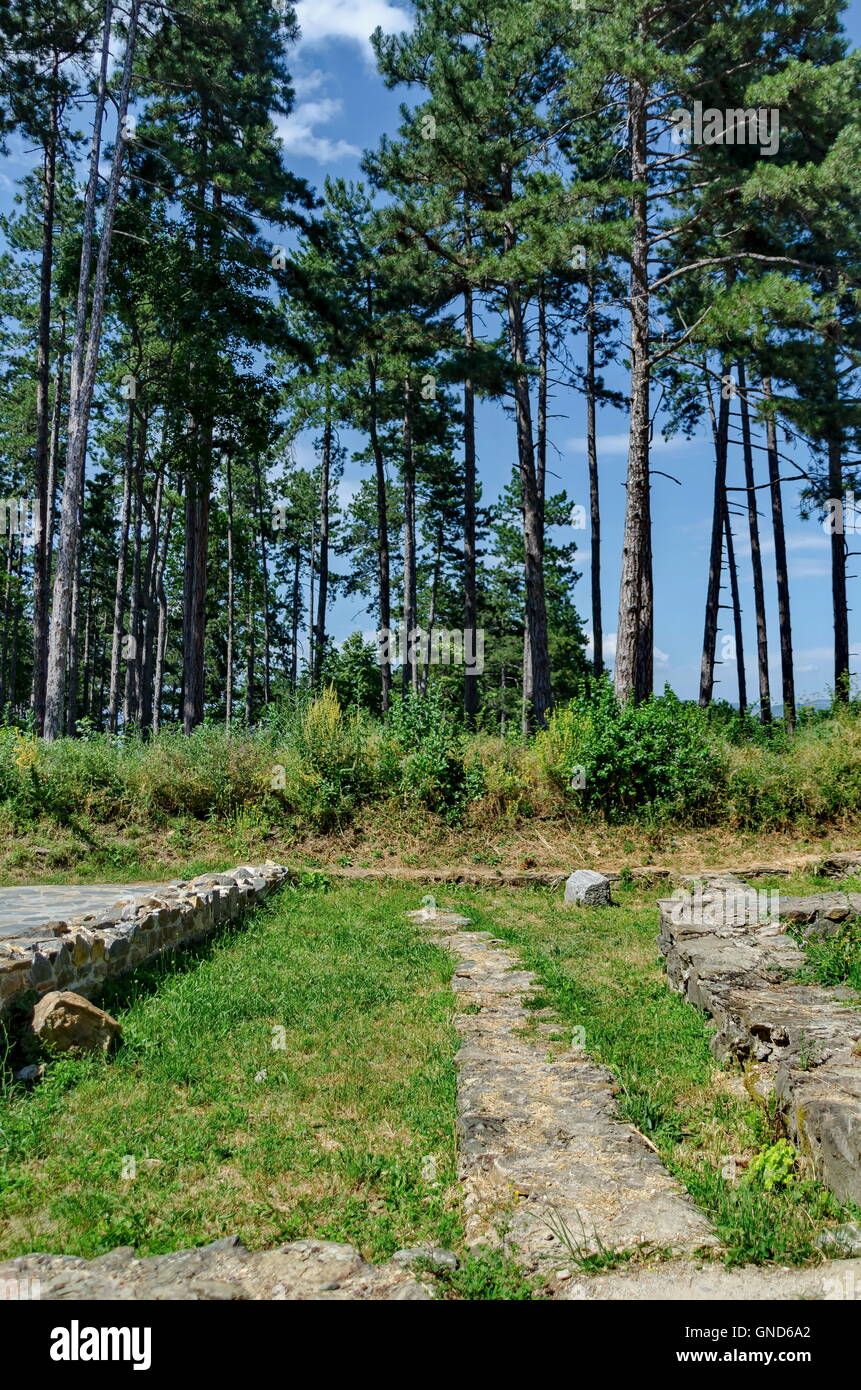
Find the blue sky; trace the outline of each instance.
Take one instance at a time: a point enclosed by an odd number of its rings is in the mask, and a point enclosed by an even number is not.
[[[304,32],[296,56],[297,108],[284,126],[285,143],[295,170],[317,184],[328,174],[356,176],[360,148],[374,144],[382,133],[395,130],[404,93],[387,91],[375,70],[366,37],[378,23],[387,31],[408,26],[408,8],[385,0],[299,0],[298,15]],[[678,481],[656,475],[653,483],[656,686],[666,681],[683,697],[697,695],[711,517],[714,457],[708,440],[662,439],[657,417],[652,464]],[[817,522],[798,519],[797,488],[788,482],[784,487],[797,693],[801,698],[823,696],[831,678],[829,539]],[[618,565],[621,548],[627,439],[625,415],[607,408],[599,414],[599,457],[603,506],[602,587],[606,654],[612,659],[618,601]],[[581,396],[561,390],[554,399],[552,485],[565,488],[575,502],[586,503],[585,410]],[[496,495],[509,477],[514,458],[514,426],[497,407],[480,411],[479,458],[485,502]],[[746,520],[738,518],[735,525],[745,629],[745,655],[749,696],[757,693],[750,551]],[[780,685],[774,563],[768,508],[761,520],[772,668],[772,698],[779,701]],[[590,612],[588,534],[575,530],[566,537],[578,541],[576,601],[583,618]],[[336,635],[373,623],[357,618],[353,606],[337,605]],[[716,696],[736,699],[736,668],[727,662],[720,670]],[[861,0],[854,0],[846,15],[846,29],[856,44],[861,36]],[[850,615],[854,671],[860,669],[861,633]],[[740,450],[732,450],[729,485],[742,482]],[[607,373],[608,384],[625,389],[624,373]],[[859,579],[850,580],[850,608],[854,605]],[[347,465],[346,491],[358,475]],[[762,482],[762,454],[756,457]]]
[[[375,68],[368,36],[378,24],[391,32],[409,26],[409,6],[386,0],[300,0],[296,8],[303,34],[292,58],[297,100],[292,115],[279,123],[287,163],[317,187],[327,174],[357,179],[362,149],[375,146],[383,132],[395,132],[403,92],[387,92]],[[697,695],[713,484],[713,456],[708,440],[661,439],[661,416],[657,416],[653,465],[679,482],[657,475],[653,484],[656,686],[666,681],[684,698]],[[818,522],[799,520],[796,487],[784,486],[797,691],[800,698],[822,697],[830,683],[831,661],[829,541]],[[611,660],[616,626],[627,439],[625,415],[607,408],[598,415],[603,519],[602,562],[605,650]],[[560,389],[554,397],[550,486],[556,491],[564,487],[574,502],[586,503],[585,412],[582,396]],[[479,463],[484,502],[492,500],[508,480],[515,457],[514,425],[498,407],[486,406],[479,410]],[[749,694],[756,697],[752,592],[746,522],[738,517],[735,526],[745,624],[745,648]],[[761,519],[772,667],[772,697],[779,701],[780,684],[773,547],[767,506]],[[335,602],[331,631],[339,641],[352,631],[374,629],[373,615],[356,598]],[[590,612],[588,533],[572,530],[565,536],[578,542],[576,601],[583,618]],[[14,145],[0,175],[0,208],[8,207],[13,183],[30,163],[27,152]],[[731,662],[720,668],[716,696],[736,699],[736,672]],[[861,0],[854,0],[846,14],[846,27],[855,44],[861,37]],[[855,614],[849,613],[854,672],[860,667],[861,634]],[[362,475],[348,457],[341,494],[346,501]],[[313,464],[310,440],[301,439],[294,450],[299,463]],[[740,449],[732,450],[729,484],[741,483]],[[607,373],[608,384],[624,390],[624,372]],[[849,603],[853,608],[860,579],[851,579]],[[756,457],[762,481],[762,454]]]

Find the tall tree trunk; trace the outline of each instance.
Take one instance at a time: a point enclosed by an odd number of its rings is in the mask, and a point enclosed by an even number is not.
[[[464,583],[464,630],[472,634],[473,650],[475,650],[475,632],[478,622],[476,568],[476,502],[477,486],[475,416],[475,387],[469,368],[464,383],[464,516],[463,543]],[[479,705],[477,678],[465,669],[464,684],[464,714],[467,729],[474,729]],[[473,291],[468,287],[464,293],[464,343],[468,361],[475,347]]]
[[[59,338],[59,346],[55,374],[55,392],[51,416],[47,494],[46,547],[46,570],[49,592],[51,587],[57,479],[58,475],[64,388],[66,310],[63,306],[60,311]],[[47,672],[47,647],[46,649],[46,674]]]
[[[403,457],[404,543],[403,606],[403,621],[405,632],[405,652],[402,670],[403,692],[416,691],[418,682],[418,663],[410,661],[409,652],[417,626],[416,532],[415,519],[415,463],[410,385],[407,377],[404,384],[404,411],[402,427]]]
[[[143,483],[146,456],[147,420],[146,414],[142,412],[139,420],[137,457],[134,484],[134,504],[132,538],[132,568],[128,642],[126,655],[123,718],[126,731],[132,724],[139,725],[140,713],[140,694],[142,559]]]
[[[14,528],[10,527],[7,533],[7,544],[6,567],[4,586],[2,652],[0,656],[0,720],[5,722],[8,691],[7,678],[7,660],[11,631],[15,621],[14,614],[13,586],[14,572]]]
[[[542,283],[538,295],[538,362],[539,366],[536,432],[536,487],[540,518],[540,529],[542,552],[542,572],[543,564],[547,440],[548,366],[548,347],[545,293]],[[534,671],[532,658],[533,640],[529,624],[524,623],[522,686],[522,726],[525,734],[534,727],[533,699],[534,681]]]
[[[91,702],[91,695],[90,686],[92,675],[92,633],[94,577],[95,565],[91,563],[87,588],[87,597],[85,610],[83,656],[82,687],[82,713],[85,718],[90,718]]]
[[[99,645],[99,662],[98,693],[96,697],[96,716],[97,726],[100,730],[104,730],[104,717],[107,682],[107,645],[103,640]],[[107,616],[106,612],[102,616],[103,620]]]
[[[108,714],[108,725],[111,732],[116,734],[119,705],[120,677],[125,601],[127,554],[131,503],[131,485],[133,468],[135,411],[134,402],[130,399],[127,407],[121,515],[114,598]]]
[[[319,683],[325,653],[329,563],[330,499],[330,486],[332,439],[331,407],[327,398],[325,420],[322,445],[320,499],[319,574],[319,583],[317,599],[317,612],[314,633],[314,662],[312,674],[312,684],[316,688]]]
[[[315,612],[316,584],[315,586],[317,555],[316,546],[317,542],[316,525],[316,518],[312,517],[309,556],[309,600],[308,623],[309,643],[307,665],[309,681],[313,690],[313,675],[316,660],[315,649],[316,617]]]
[[[537,490],[541,509],[542,535],[544,523],[548,429],[548,396],[549,392],[548,369],[548,357],[549,353],[546,306],[546,291],[542,281],[538,294],[538,389],[536,435]]]
[[[591,598],[593,641],[593,671],[597,678],[604,670],[601,589],[601,535],[596,418],[596,373],[595,369],[596,339],[595,317],[596,313],[594,285],[590,276],[588,283],[586,322],[586,393],[587,415],[587,456],[590,500]]]
[[[834,699],[839,702],[848,702],[850,691],[850,668],[846,573],[846,544],[843,529],[834,527],[831,533],[831,554],[832,604],[834,635]],[[842,466],[842,440],[838,427],[834,426],[827,440],[828,472],[828,497],[841,500],[843,487]]]
[[[165,572],[174,512],[174,506],[172,502],[167,511],[161,552],[158,563],[156,585],[158,604],[158,628],[156,642],[156,655],[153,685],[153,733],[158,734],[161,724],[161,718],[168,625],[168,608],[164,582]]]
[[[772,717],[769,672],[769,662],[763,574],[755,484],[749,405],[747,398],[746,376],[743,361],[739,359],[737,364],[745,480],[751,548],[757,641],[757,658],[761,723],[770,723]]]
[[[707,369],[704,375],[715,450],[715,472],[709,566],[700,678],[699,703],[702,708],[708,706],[713,698],[714,672],[719,612],[723,545],[726,510],[726,481],[729,417],[729,401],[722,391],[718,413],[716,417]]]
[[[116,140],[107,188],[87,331],[87,312],[90,284],[90,269],[95,219],[95,206],[111,32],[112,0],[106,0],[105,17],[89,174],[84,209],[81,262],[70,378],[70,398],[66,465],[52,611],[46,696],[45,736],[50,742],[62,731],[68,648],[71,637],[72,593],[77,567],[80,506],[91,407],[98,361],[114,218],[118,201],[125,141],[121,137]],[[118,124],[123,125],[128,108],[139,5],[139,0],[132,0],[128,21],[123,73],[116,104]]]
[[[48,538],[50,529],[49,501],[49,414],[51,302],[59,108],[58,80],[59,54],[55,48],[52,69],[52,89],[49,122],[43,161],[42,231],[36,380],[36,415],[34,548],[33,557],[34,592],[33,601],[33,668],[31,694],[31,708],[35,731],[41,734],[44,728],[48,651],[50,583]]]
[[[65,733],[70,737],[75,737],[77,729],[79,656],[78,637],[81,581],[81,551],[79,546],[72,592],[71,619],[68,638],[69,646],[67,661],[67,692]]]
[[[9,676],[8,697],[14,713],[17,709],[17,680],[19,644],[22,622],[24,598],[23,586],[24,547],[23,542],[19,544],[16,577],[16,583],[14,587],[13,612],[13,619]]]
[[[227,732],[229,737],[233,715],[234,659],[235,593],[234,524],[234,518],[231,456],[228,451],[226,458],[227,542],[228,584],[226,666],[226,682],[225,715]]]
[[[543,510],[534,455],[529,381],[526,372],[526,337],[522,304],[513,290],[509,289],[506,296],[510,347],[515,370],[514,390],[523,522],[526,602],[525,625],[529,637],[524,641],[524,662],[527,672],[524,682],[524,703],[523,724],[525,734],[544,725],[552,705],[543,565],[544,557]],[[506,245],[514,245],[513,229],[506,230]]]
[[[149,533],[144,571],[143,590],[142,650],[140,665],[140,706],[139,727],[142,735],[148,736],[152,725],[154,697],[153,692],[153,680],[155,661],[155,639],[157,627],[157,578],[159,541],[165,479],[165,463],[161,460],[157,471],[155,483],[155,495],[152,506],[147,508]]]
[[[532,669],[530,635],[528,623],[524,621],[523,644],[523,649],[521,665],[521,729],[524,734],[528,734],[532,730],[531,709]]]
[[[735,559],[733,534],[729,509],[725,506],[724,515],[724,523],[733,618],[737,673],[739,710],[743,715],[747,707],[746,673],[745,668],[742,616],[737,567]]]
[[[253,590],[253,578],[252,567],[250,567],[246,582],[246,675],[245,714],[246,726],[250,729],[253,723],[254,697],[255,645]]]
[[[262,499],[262,482],[259,457],[255,457],[255,485],[258,515],[259,535],[261,559],[263,613],[264,703],[268,705],[271,699],[270,615],[269,594],[268,559],[265,531],[265,522]]]
[[[69,737],[75,737],[77,730],[79,653],[79,645],[78,641],[82,563],[82,547],[79,543],[76,548],[68,638],[67,665],[67,697],[65,731]],[[80,509],[78,527],[80,536],[85,535],[84,516],[84,476],[85,458],[82,457],[78,491]]]
[[[776,423],[773,413],[769,412],[766,418],[766,439],[774,539],[782,681],[783,715],[787,728],[795,728],[796,715],[789,583],[777,440]],[[767,402],[772,399],[771,382],[767,377],[762,380],[763,395]]]
[[[436,609],[441,567],[443,536],[443,528],[440,522],[437,532],[428,616],[427,639],[427,645],[421,680],[421,694],[425,694],[428,688],[431,650],[431,641],[436,619]]]
[[[384,458],[378,432],[378,410],[376,361],[372,354],[367,357],[367,368],[370,400],[369,435],[375,469],[377,524],[378,529],[377,550],[379,625],[388,640],[381,662],[381,705],[383,713],[387,713],[391,700],[391,665],[388,653],[391,625],[390,568],[386,483]],[[369,290],[369,306],[373,305]]]
[[[645,699],[651,693],[653,682],[653,606],[649,461],[650,443],[650,396],[648,242],[647,182],[648,168],[647,122],[647,91],[641,79],[635,78],[629,84],[628,110],[630,127],[633,236],[630,273],[631,365],[631,393],[626,498],[614,684],[618,698],[623,701]],[[645,20],[639,22],[639,39],[644,44],[647,38]]]
[[[294,570],[292,592],[291,651],[291,689],[297,690],[299,669],[298,654],[299,627],[300,621],[300,576],[301,554],[300,547],[297,541],[294,563]]]
[[[185,499],[185,550],[183,618],[183,729],[187,734],[203,720],[205,692],[205,640],[208,544],[210,508],[210,466],[211,422],[207,425],[203,451],[198,452],[197,464],[188,480]]]
[[[504,738],[506,730],[506,713],[505,708],[506,672],[505,663],[502,661],[500,671],[500,736]]]

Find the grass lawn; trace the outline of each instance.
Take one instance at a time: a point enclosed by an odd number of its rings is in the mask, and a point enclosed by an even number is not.
[[[460,1227],[459,1191],[455,1179],[455,1072],[451,959],[403,918],[416,903],[414,889],[377,892],[347,884],[328,894],[312,887],[285,891],[241,929],[221,931],[199,950],[181,953],[117,986],[102,1001],[124,1024],[124,1045],[108,1061],[56,1061],[32,1095],[13,1087],[0,1101],[0,1256],[39,1250],[94,1256],[126,1243],[149,1255],[237,1233],[253,1249],[311,1235],[353,1243],[375,1261],[414,1243],[458,1244]]]
[[[164,1252],[236,1233],[253,1249],[310,1235],[351,1242],[370,1259],[383,1260],[399,1247],[429,1242],[461,1251],[462,1225],[456,1166],[452,960],[404,917],[420,903],[417,886],[326,881],[311,875],[244,924],[117,984],[103,1002],[124,1024],[124,1045],[109,1060],[56,1061],[32,1094],[12,1086],[0,1101],[0,1257],[37,1249],[92,1256],[126,1243],[146,1254]],[[561,1020],[553,1050],[566,1051],[577,1027],[589,1052],[609,1065],[617,1078],[620,1112],[640,1129],[716,1226],[728,1263],[805,1263],[819,1258],[814,1240],[823,1228],[859,1213],[841,1207],[822,1187],[790,1172],[773,1191],[749,1176],[749,1163],[771,1152],[781,1133],[773,1115],[749,1096],[738,1073],[722,1070],[709,1054],[709,1023],[666,985],[656,945],[656,891],[617,889],[618,906],[600,910],[564,907],[559,891],[449,888],[438,899],[510,943],[546,986],[536,1005],[551,1004]],[[533,1296],[509,1269],[467,1261],[447,1296],[520,1298]]]

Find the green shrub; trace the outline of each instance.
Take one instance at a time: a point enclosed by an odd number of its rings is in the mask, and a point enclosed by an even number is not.
[[[272,753],[270,772],[277,767],[276,784],[283,780],[283,787],[275,785],[274,794],[284,805],[323,830],[347,820],[362,801],[379,793],[383,784],[381,737],[378,729],[367,715],[357,710],[345,715],[334,688],[328,686],[319,697],[303,708],[297,706],[292,715],[280,720],[281,736]]]
[[[481,797],[484,785],[480,758],[472,751],[458,719],[453,716],[452,708],[437,685],[431,685],[424,694],[395,695],[390,714],[389,731],[400,761],[398,790],[405,801],[418,801],[450,822],[460,821],[469,803]]]
[[[852,922],[842,927],[835,935],[825,937],[809,936],[805,938],[799,929],[792,934],[806,952],[806,964],[799,973],[799,978],[804,982],[813,982],[828,986],[847,984],[861,992],[861,923]]]
[[[768,1192],[781,1189],[789,1185],[795,1178],[796,1151],[787,1139],[782,1138],[752,1158],[748,1172],[749,1180],[760,1185]]]
[[[635,817],[647,821],[706,822],[714,816],[725,781],[725,759],[709,734],[705,718],[696,706],[681,702],[670,690],[641,703],[619,704],[607,679],[594,683],[552,716],[547,729],[537,736],[536,745],[549,775],[584,809],[603,814],[609,821]]]
[[[113,736],[85,726],[82,737],[46,743],[15,727],[0,728],[0,809],[10,825],[24,827],[44,816],[82,830],[87,820],[101,824],[158,824],[184,818],[261,824],[292,817],[301,825],[323,830],[346,822],[373,798],[395,797],[452,823],[513,824],[525,818],[580,814],[659,825],[724,824],[737,830],[828,825],[861,817],[861,711],[855,704],[803,718],[792,732],[777,720],[768,728],[724,705],[705,711],[666,692],[640,704],[619,705],[606,678],[583,687],[533,739],[466,732],[452,682],[432,681],[425,695],[396,695],[386,722],[343,700],[332,685],[313,698],[306,692],[269,707],[259,729],[206,723],[189,735],[173,727],[146,741],[134,734]]]

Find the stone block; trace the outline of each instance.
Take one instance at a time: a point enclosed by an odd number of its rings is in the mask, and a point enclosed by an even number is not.
[[[593,870],[581,869],[572,873],[566,881],[564,895],[565,904],[592,906],[611,906],[610,880],[604,875]]]

